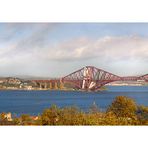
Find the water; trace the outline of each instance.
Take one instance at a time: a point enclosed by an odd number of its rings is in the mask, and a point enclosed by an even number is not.
[[[0,112],[12,112],[10,113],[15,114],[18,116],[25,113],[26,114],[37,115],[41,113],[44,109],[49,107],[53,104],[55,104],[60,107],[71,106],[77,106],[84,111],[88,111],[91,105],[92,105],[94,101],[98,107],[103,110],[105,110],[111,103],[116,96],[127,96],[133,98],[134,98],[137,103],[137,104],[142,105],[148,106],[148,86],[108,86],[108,90],[107,91],[97,92],[88,92],[68,91],[35,91],[15,90],[4,90],[0,91]]]

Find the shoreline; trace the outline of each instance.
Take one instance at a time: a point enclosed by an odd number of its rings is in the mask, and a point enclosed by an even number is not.
[[[94,90],[90,91],[81,90],[67,89],[39,89],[41,88],[35,89],[28,89],[14,88],[0,88],[0,91],[7,90],[13,90],[11,91],[16,90],[14,91],[18,90],[19,92],[19,90],[34,91],[44,91],[48,90],[53,91],[74,91],[89,92],[94,92],[93,91]],[[106,88],[103,88],[99,90],[99,89],[96,91],[94,91],[95,92],[100,91],[104,91],[108,90],[108,87],[126,87],[124,86],[129,87],[148,87],[148,85],[107,85]]]

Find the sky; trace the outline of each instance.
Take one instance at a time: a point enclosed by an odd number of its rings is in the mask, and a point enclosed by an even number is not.
[[[0,23],[0,76],[31,76],[54,77],[61,77],[66,75],[85,66],[94,66],[120,76],[130,76],[143,75],[148,73],[148,23]]]

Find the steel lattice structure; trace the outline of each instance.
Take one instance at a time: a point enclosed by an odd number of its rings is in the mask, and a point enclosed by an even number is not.
[[[109,83],[116,81],[136,81],[140,80],[148,82],[148,74],[141,76],[131,76],[121,77],[106,71],[92,66],[86,66],[66,76],[61,78],[62,79],[58,79],[42,80],[35,80],[31,81],[40,84],[52,84],[56,85],[58,82],[58,84],[69,83],[73,85],[73,88],[75,88],[83,90],[96,90],[100,88],[106,84]]]
[[[96,68],[92,66],[86,66],[81,69],[74,72],[62,78],[62,81],[65,83],[71,83],[75,85],[75,87],[80,88],[78,89],[91,90],[95,90],[103,86],[108,83],[115,81],[120,81],[121,79],[122,78],[118,76],[108,72],[101,69]]]
[[[70,83],[74,85],[74,87],[79,89],[86,90],[96,90],[108,83],[110,83],[116,81],[134,81],[141,80],[148,81],[148,73],[147,75],[139,76],[135,76],[121,77],[111,73],[95,67],[91,66],[87,66],[80,69],[62,78],[62,82],[65,83]]]
[[[141,76],[140,79],[145,80],[147,83],[148,81],[148,74]]]

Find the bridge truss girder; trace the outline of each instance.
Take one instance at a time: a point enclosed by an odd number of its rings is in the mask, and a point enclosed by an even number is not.
[[[111,82],[116,81],[120,81],[121,79],[122,78],[118,76],[108,72],[101,69],[96,68],[92,66],[86,66],[81,69],[74,72],[62,78],[62,80],[65,84],[66,81],[68,83],[72,83],[75,87],[76,85],[79,89],[88,90],[94,90],[98,89],[104,85]]]

